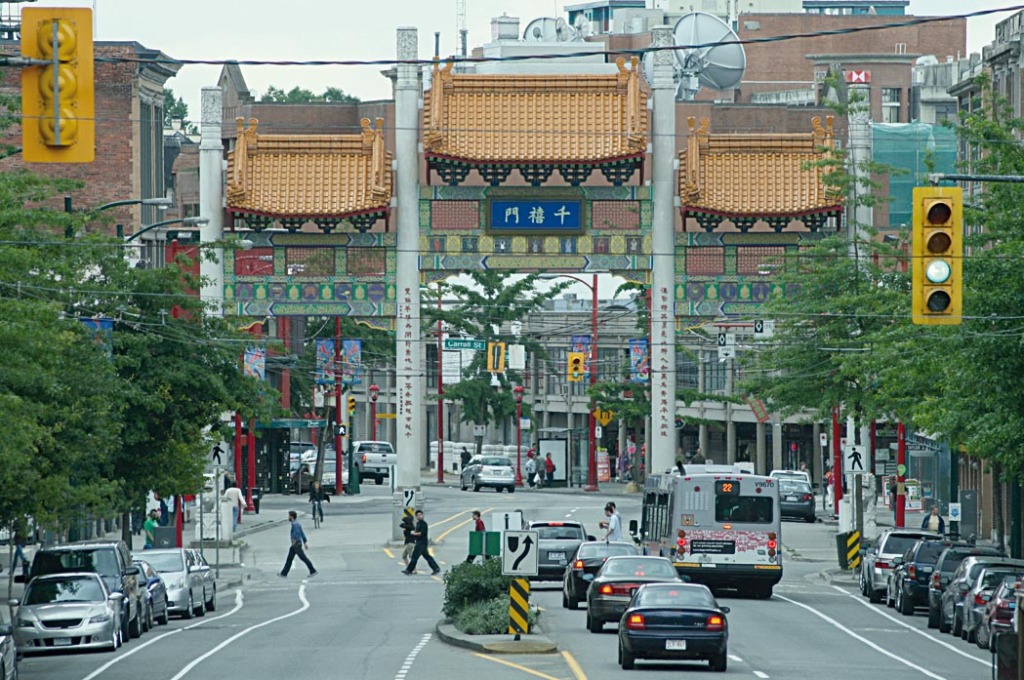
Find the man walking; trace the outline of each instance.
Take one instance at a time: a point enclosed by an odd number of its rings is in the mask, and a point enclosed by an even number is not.
[[[305,554],[304,548],[308,549],[308,540],[302,528],[297,519],[297,513],[289,510],[288,515],[291,524],[290,531],[290,539],[291,543],[286,562],[283,569],[278,575],[286,578],[296,556],[308,567],[310,577],[314,576],[318,573],[311,562]]]
[[[471,512],[474,523],[474,527],[471,531],[482,533],[487,532],[479,510],[475,510]],[[477,556],[471,554],[467,556],[466,563],[473,563],[476,557]],[[485,538],[482,537],[481,546],[485,544]]]
[[[606,529],[605,541],[621,541],[621,519],[617,512],[616,506],[614,502],[608,502],[604,508],[605,514],[608,519],[599,523],[600,527]]]
[[[921,529],[941,534],[945,534],[945,523],[943,518],[941,517],[938,505],[933,505],[930,514],[926,516],[922,522]]]
[[[223,492],[222,497],[232,504],[232,527],[233,531],[241,521],[241,516],[245,506],[245,501],[241,491],[235,482],[231,481],[227,490]]]
[[[407,568],[403,570],[403,574],[410,575],[415,572],[418,560],[421,556],[426,560],[432,571],[430,574],[435,576],[441,573],[440,568],[429,552],[428,525],[424,518],[423,510],[417,510],[415,513],[415,527],[411,533],[415,540],[415,547],[409,564]]]

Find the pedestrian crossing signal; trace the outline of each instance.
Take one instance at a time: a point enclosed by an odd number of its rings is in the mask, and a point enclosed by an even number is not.
[[[568,355],[568,382],[580,382],[583,380],[584,366],[583,368],[585,354],[581,352],[570,352]]]

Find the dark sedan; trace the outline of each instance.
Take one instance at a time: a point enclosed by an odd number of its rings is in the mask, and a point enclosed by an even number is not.
[[[618,661],[624,670],[633,669],[636,659],[674,660],[705,659],[709,661],[711,670],[721,672],[727,670],[728,607],[720,607],[709,589],[703,584],[646,584],[637,590],[620,620],[619,630]]]
[[[1020,582],[1017,578],[1011,576],[1004,579],[991,596],[978,624],[976,636],[976,643],[979,648],[995,651],[995,636],[1000,633],[1007,633],[1012,632],[1014,611],[1016,607],[1017,590]]]
[[[561,579],[568,564],[569,557],[573,555],[581,544],[588,540],[594,541],[594,537],[588,535],[580,522],[572,521],[531,521],[525,528],[538,533],[538,575],[529,578],[535,581]]]
[[[587,627],[590,632],[600,632],[606,622],[619,621],[636,591],[643,585],[650,583],[666,583],[681,584],[682,580],[671,561],[663,557],[643,556],[623,556],[621,557],[609,557],[600,569],[588,589],[587,606]]]
[[[780,516],[798,518],[810,523],[816,522],[815,505],[815,498],[811,485],[805,482],[788,479],[782,479],[779,483],[779,496]]]
[[[132,562],[141,569],[140,580],[144,578],[146,582],[147,604],[147,625],[150,629],[155,622],[164,625],[168,624],[169,618],[169,612],[166,585],[159,573],[147,561],[136,559]]]
[[[639,555],[639,548],[634,543],[597,541],[582,543],[574,554],[565,570],[563,578],[563,594],[562,601],[563,607],[573,610],[577,609],[580,603],[586,599],[587,591],[597,572],[609,557],[616,556],[632,556]]]

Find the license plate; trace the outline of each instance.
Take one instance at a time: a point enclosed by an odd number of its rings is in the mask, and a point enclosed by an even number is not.
[[[686,650],[686,640],[666,640],[666,650]]]
[[[563,552],[548,552],[548,559],[553,560],[562,561],[566,561],[566,554]]]
[[[796,496],[786,496],[785,500],[790,502],[794,502],[798,500]]]
[[[54,646],[70,646],[73,641],[69,638],[56,638],[52,640]]]

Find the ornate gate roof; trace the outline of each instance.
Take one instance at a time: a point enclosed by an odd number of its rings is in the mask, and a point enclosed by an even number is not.
[[[436,63],[430,90],[424,96],[423,144],[427,161],[445,177],[442,166],[483,167],[507,166],[552,168],[570,166],[611,167],[626,161],[632,169],[647,150],[647,123],[646,94],[641,88],[635,57],[628,68],[620,57],[617,73],[608,75],[561,75],[461,74],[452,72],[452,61],[442,68]],[[455,176],[453,184],[466,175]]]
[[[812,118],[812,131],[808,134],[709,134],[709,120],[703,117],[698,125],[692,116],[689,120],[690,133],[686,148],[679,156],[679,188],[683,218],[694,217],[709,232],[723,219],[730,219],[744,232],[757,220],[765,220],[779,232],[790,220],[803,220],[811,230],[819,228],[826,218],[841,214],[842,200],[824,182],[824,175],[830,171],[819,162],[828,158],[833,143],[833,118],[828,116],[823,127],[821,117]]]
[[[258,120],[250,119],[248,129],[244,128],[243,119],[238,117],[238,145],[228,156],[227,208],[234,213],[286,220],[293,224],[296,220],[312,220],[326,223],[359,217],[357,226],[387,214],[392,196],[391,154],[385,150],[382,132],[383,119],[377,119],[375,128],[367,117],[361,120],[362,133],[347,135],[290,135],[258,134]]]

